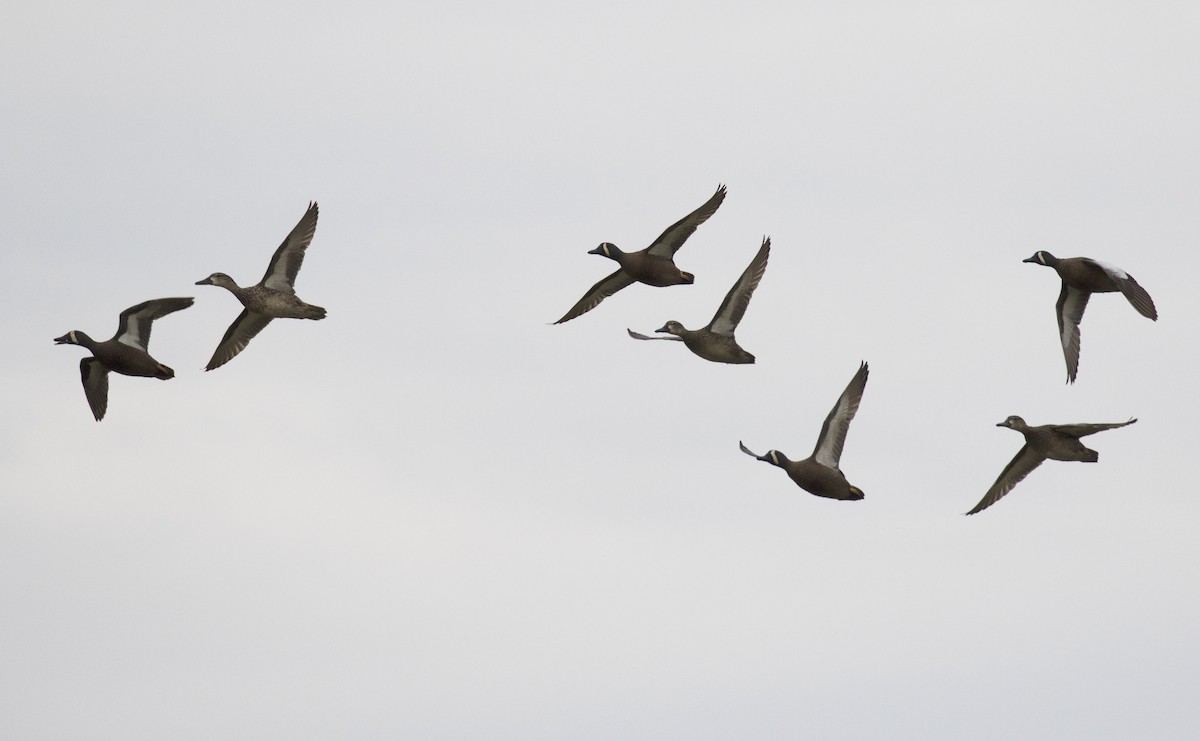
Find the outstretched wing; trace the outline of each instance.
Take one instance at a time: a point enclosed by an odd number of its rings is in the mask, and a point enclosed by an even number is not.
[[[1061,341],[1068,372],[1068,381],[1072,383],[1076,380],[1081,343],[1079,327],[1090,296],[1089,292],[1069,287],[1064,280],[1056,308]]]
[[[1132,276],[1117,266],[1097,260],[1091,260],[1108,274],[1112,278],[1126,298],[1140,314],[1153,320],[1157,320],[1157,312],[1153,301],[1147,292],[1137,282]]]
[[[271,317],[245,309],[241,313],[230,326],[217,347],[205,370],[210,371],[226,363],[242,351],[256,335],[262,331],[271,321]]]
[[[606,298],[635,282],[635,280],[622,270],[618,270],[593,285],[577,303],[560,319],[554,323],[559,324],[575,318],[593,309]]]
[[[179,298],[166,298],[147,301],[126,309],[120,314],[118,330],[112,339],[126,345],[139,349],[144,352],[148,351],[148,343],[150,338],[152,321],[174,312],[187,308],[193,304],[194,299],[189,296]]]
[[[653,336],[649,336],[639,333],[627,328],[627,332],[632,338],[640,340],[665,340],[682,341],[682,338],[672,335],[659,337]]]
[[[1033,450],[1031,446],[1026,443],[1004,469],[996,481],[976,506],[965,514],[970,515],[977,513],[990,506],[1004,496],[1031,472],[1043,462],[1045,458]]]
[[[696,229],[701,224],[713,215],[725,198],[726,188],[722,183],[711,198],[700,207],[665,230],[647,249],[648,253],[655,256],[671,258]]]
[[[765,273],[770,250],[770,237],[764,237],[761,247],[743,273],[730,290],[708,326],[709,330],[716,334],[732,336],[746,309],[754,291]]]
[[[106,412],[109,386],[108,379],[108,368],[93,357],[86,357],[81,360],[80,367],[82,382],[87,400],[96,421],[102,420]]]
[[[850,423],[857,412],[869,373],[868,364],[864,361],[824,421],[813,455],[814,459],[821,464],[834,469],[839,469],[840,458]]]
[[[294,282],[303,261],[306,250],[314,236],[318,217],[318,206],[316,202],[310,202],[308,209],[293,229],[274,253],[263,279],[263,285],[268,288],[283,292],[294,293]]]
[[[742,452],[757,459],[762,460],[767,456],[760,456],[754,453],[749,449],[739,440],[739,447]]]
[[[1056,431],[1078,438],[1096,433],[1101,431],[1123,427],[1135,423],[1138,419],[1132,418],[1124,423],[1090,423],[1059,425],[1055,426]]]

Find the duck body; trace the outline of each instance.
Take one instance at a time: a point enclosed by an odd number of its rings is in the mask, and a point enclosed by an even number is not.
[[[840,469],[840,458],[850,423],[856,414],[870,370],[864,361],[825,419],[812,455],[805,459],[796,461],[790,460],[778,450],[771,450],[764,455],[757,455],[739,441],[739,447],[743,453],[783,469],[794,483],[802,489],[816,496],[845,501],[861,500],[865,498],[864,492],[850,483]]]
[[[222,273],[215,273],[197,283],[197,285],[214,285],[225,288],[236,297],[246,309],[270,318],[289,318],[318,320],[326,318],[327,311],[322,307],[309,304],[303,301],[293,292],[277,290],[258,284],[246,287],[240,287],[228,276]]]
[[[1113,265],[1086,257],[1058,258],[1046,251],[1039,251],[1022,261],[1053,268],[1059,275],[1062,285],[1056,305],[1056,314],[1068,375],[1068,383],[1074,383],[1077,377],[1081,344],[1080,325],[1090,296],[1095,293],[1121,292],[1138,313],[1152,320],[1157,320],[1157,310],[1151,297],[1129,273]]]
[[[739,346],[735,338],[731,336],[716,334],[706,329],[688,330],[677,322],[668,322],[668,324],[655,331],[675,334],[693,354],[709,361],[730,364],[755,364],[755,356]]]
[[[694,283],[694,275],[676,267],[673,259],[675,254],[697,227],[713,215],[725,198],[726,188],[721,184],[714,195],[700,207],[668,228],[646,249],[626,253],[612,243],[604,242],[588,252],[606,257],[618,263],[619,269],[594,284],[556,324],[567,322],[593,309],[606,298],[637,282],[656,287],[665,287]]]
[[[651,337],[627,330],[631,337],[642,340],[667,339],[682,341],[693,354],[710,361],[731,364],[755,364],[755,356],[741,348],[735,337],[735,331],[747,308],[753,293],[764,274],[769,256],[771,240],[765,236],[758,252],[729,291],[710,323],[699,330],[689,330],[677,321],[671,320],[654,332],[668,334],[672,337],[659,338]]]
[[[610,258],[620,265],[622,273],[633,281],[656,287],[665,287],[694,283],[694,275],[677,267],[673,261],[673,257],[651,254],[649,248],[633,252],[625,252],[612,243],[604,242],[587,254],[595,254]]]
[[[229,327],[204,370],[212,370],[228,362],[245,348],[273,319],[286,318],[320,320],[326,317],[327,311],[322,307],[306,303],[295,294],[294,283],[308,247],[314,237],[319,213],[317,202],[311,202],[306,212],[274,253],[263,279],[257,284],[245,287],[239,286],[228,274],[217,272],[195,283],[199,285],[212,285],[224,288],[234,295],[245,308]]]
[[[84,358],[85,362],[96,361],[109,371],[129,376],[142,377],[150,377],[167,380],[175,376],[174,370],[153,358],[148,352],[122,343],[114,339],[101,342],[97,342],[84,333],[77,330],[55,339],[56,344],[74,344],[87,348],[92,354],[92,358]]]
[[[106,414],[108,395],[108,372],[114,372],[126,376],[149,377],[165,380],[175,377],[174,370],[152,357],[148,351],[151,324],[155,319],[191,306],[194,299],[181,297],[151,300],[131,307],[121,313],[118,331],[109,341],[96,341],[82,331],[74,330],[53,340],[57,344],[71,344],[83,347],[91,352],[91,356],[83,358],[80,363],[81,378],[87,399],[96,421],[101,421]]]
[[[1077,462],[1098,462],[1099,453],[1083,445],[1080,438],[1102,431],[1131,425],[1138,420],[1132,419],[1122,423],[1094,423],[1030,426],[1021,417],[1013,415],[997,425],[1021,432],[1025,439],[1025,443],[977,505],[966,514],[975,514],[989,507],[1007,494],[1022,480],[1046,460]]]
[[[847,501],[864,499],[865,495],[862,490],[850,484],[840,469],[829,467],[818,462],[812,457],[797,461],[787,459],[785,455],[773,449],[764,456],[756,456],[759,460],[763,460],[783,469],[794,483],[802,489],[816,496],[833,499]]]

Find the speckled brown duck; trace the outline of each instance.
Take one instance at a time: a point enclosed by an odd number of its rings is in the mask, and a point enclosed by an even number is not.
[[[318,204],[310,201],[308,209],[297,224],[274,253],[263,279],[256,285],[240,288],[228,274],[217,272],[195,283],[198,285],[214,285],[227,289],[246,307],[230,326],[217,347],[205,370],[210,371],[228,362],[245,348],[251,340],[275,318],[323,319],[327,314],[325,308],[305,303],[295,294],[294,283],[308,247],[314,236],[318,217]]]
[[[93,354],[80,360],[80,369],[85,395],[96,421],[103,420],[108,404],[109,371],[129,376],[151,377],[166,380],[174,378],[174,371],[151,356],[148,351],[152,321],[193,305],[193,297],[175,297],[147,301],[121,311],[117,333],[109,340],[98,343],[82,331],[74,330],[53,340],[57,344],[72,344],[87,348]]]
[[[756,255],[730,290],[710,323],[704,327],[696,330],[689,330],[677,321],[671,320],[655,332],[672,334],[668,337],[651,337],[627,329],[630,336],[640,340],[669,340],[682,341],[692,353],[709,361],[734,364],[751,364],[755,362],[755,356],[742,348],[737,342],[734,333],[746,310],[753,293],[765,272],[770,252],[770,237],[764,237],[762,244]]]
[[[1031,472],[1047,460],[1091,462],[1097,462],[1100,454],[1082,445],[1080,438],[1102,431],[1126,426],[1135,423],[1135,419],[1120,423],[1104,423],[1028,426],[1021,417],[1015,415],[996,425],[1021,432],[1025,438],[1025,443],[977,505],[966,514],[973,515],[989,507],[1007,494]]]
[[[619,269],[595,284],[556,324],[564,323],[593,309],[606,298],[636,282],[658,287],[694,283],[694,275],[678,269],[673,260],[675,254],[697,227],[713,215],[725,198],[726,188],[721,184],[712,197],[700,207],[668,228],[647,248],[634,252],[625,252],[612,243],[604,242],[588,253],[601,255],[618,262]]]

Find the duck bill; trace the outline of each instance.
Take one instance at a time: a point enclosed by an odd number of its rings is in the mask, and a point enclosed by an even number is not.
[[[195,285],[213,285],[211,278],[206,278],[195,282]]]

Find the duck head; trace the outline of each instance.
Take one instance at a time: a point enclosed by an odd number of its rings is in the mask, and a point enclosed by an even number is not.
[[[1048,266],[1053,265],[1057,260],[1052,254],[1046,251],[1037,251],[1030,257],[1023,260],[1022,262],[1038,264]]]

